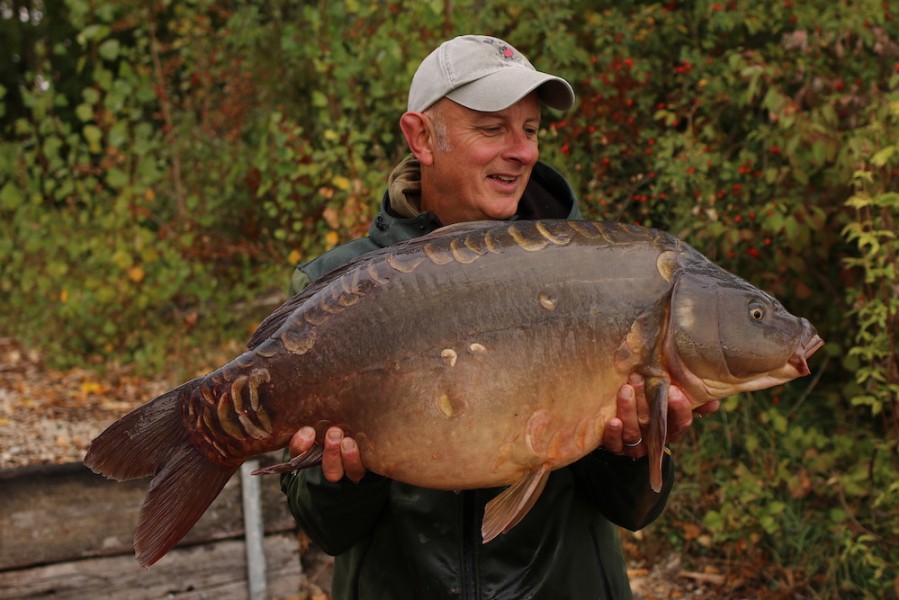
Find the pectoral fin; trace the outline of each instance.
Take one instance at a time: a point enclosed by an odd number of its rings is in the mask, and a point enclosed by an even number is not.
[[[650,420],[647,432],[642,435],[647,446],[648,456],[650,463],[650,479],[651,489],[658,494],[662,488],[662,470],[667,432],[667,421],[669,380],[658,377],[648,377],[645,381],[646,398],[650,408]]]
[[[305,452],[294,457],[288,463],[281,463],[253,471],[250,475],[285,473],[306,468],[320,464],[322,459],[323,451],[322,446],[315,444]]]
[[[516,483],[505,490],[487,504],[482,524],[482,537],[484,543],[489,542],[501,533],[505,533],[518,524],[521,520],[534,505],[544,488],[550,472],[549,466],[544,465],[532,470]]]

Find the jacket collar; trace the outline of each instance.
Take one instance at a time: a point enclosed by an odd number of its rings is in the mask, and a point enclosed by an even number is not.
[[[519,219],[580,219],[581,215],[574,192],[561,174],[544,163],[538,162],[535,166],[528,184],[515,214],[510,220]],[[399,216],[391,205],[391,193],[396,194],[396,186],[392,185],[398,171],[410,172],[410,164],[408,159],[399,164],[392,175],[390,187],[382,198],[380,211],[369,229],[369,237],[376,244],[381,247],[429,233],[443,226],[436,215],[430,212],[422,212],[410,217]]]

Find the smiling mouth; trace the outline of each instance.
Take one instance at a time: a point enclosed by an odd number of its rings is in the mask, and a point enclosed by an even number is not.
[[[488,177],[492,179],[498,180],[505,183],[510,183],[515,182],[518,178],[517,176],[499,175],[489,175]]]

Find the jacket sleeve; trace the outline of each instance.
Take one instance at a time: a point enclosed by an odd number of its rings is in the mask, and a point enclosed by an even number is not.
[[[667,451],[663,461],[663,487],[659,493],[652,492],[649,482],[649,460],[645,457],[635,460],[625,456],[620,456],[598,449],[575,463],[571,467],[575,477],[581,487],[593,502],[597,504],[605,517],[614,523],[631,531],[639,530],[653,522],[664,510],[674,482],[674,461]]]
[[[287,497],[288,507],[298,524],[322,551],[333,556],[347,551],[360,540],[366,538],[378,519],[389,492],[390,480],[369,472],[358,484],[345,479],[337,483],[327,482],[319,468],[314,467],[282,475],[281,488]]]

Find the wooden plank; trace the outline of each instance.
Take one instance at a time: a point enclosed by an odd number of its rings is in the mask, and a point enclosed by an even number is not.
[[[141,568],[131,555],[94,558],[0,572],[0,598],[7,600],[21,600],[40,597],[51,597],[57,600],[82,600],[86,598],[145,600],[164,598],[175,600],[201,600],[205,598],[220,600],[246,600],[248,596],[244,543],[240,540],[227,540],[209,544],[177,547],[149,569]],[[305,585],[299,561],[297,539],[293,534],[282,533],[265,536],[265,550],[267,565],[268,597],[276,599],[296,598]]]
[[[148,481],[113,482],[95,474],[79,463],[15,469],[0,472],[0,570],[92,557],[126,554],[133,558],[133,533]],[[244,535],[239,473],[225,487],[223,491],[181,543],[194,544]],[[267,532],[293,531],[296,526],[287,508],[277,475],[261,477],[264,525]],[[279,457],[265,456],[263,464],[272,464]]]

